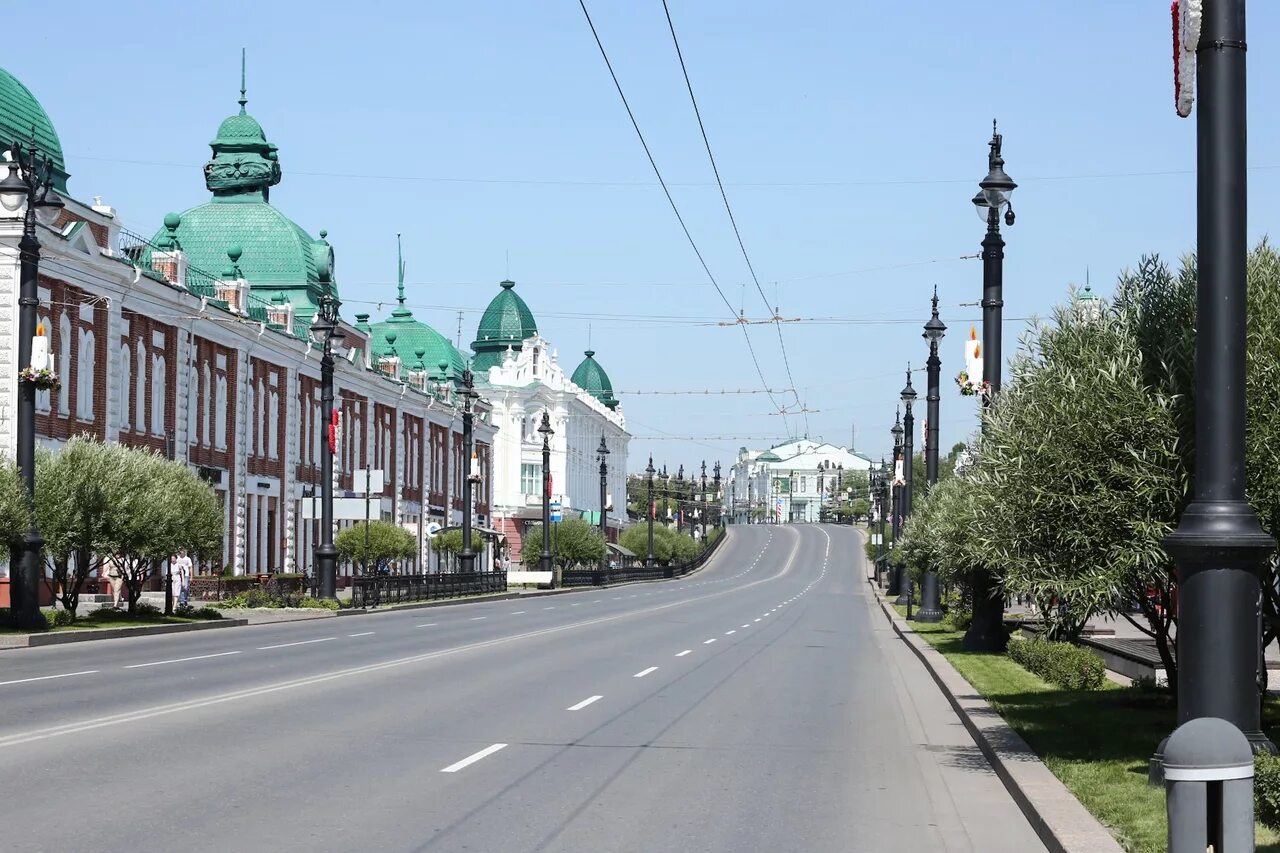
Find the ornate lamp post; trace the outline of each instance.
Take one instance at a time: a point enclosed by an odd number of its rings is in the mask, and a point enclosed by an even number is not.
[[[599,462],[600,482],[600,533],[605,546],[599,562],[599,577],[592,582],[596,585],[603,585],[608,562],[607,511],[607,491],[608,477],[607,458],[610,452],[604,435],[602,433],[600,445],[597,452]]]
[[[665,462],[658,476],[663,499],[663,525],[666,526],[670,516],[669,501],[669,487],[670,477],[667,472]]]
[[[34,506],[35,484],[35,397],[37,389],[36,372],[49,366],[47,349],[33,361],[33,341],[37,332],[38,272],[41,248],[36,233],[37,214],[52,214],[65,205],[53,186],[54,174],[52,158],[38,156],[33,138],[25,154],[20,143],[14,142],[10,149],[9,175],[0,182],[0,204],[11,213],[15,213],[25,204],[22,236],[19,241],[20,277],[18,361],[20,371],[18,383],[17,428],[17,461],[27,503],[28,525],[23,537],[11,545],[11,564],[19,569],[12,579],[12,603],[16,621],[22,625],[33,626],[42,620],[39,611],[39,589],[43,573],[42,550],[44,542],[36,524]]]
[[[926,480],[930,489],[938,482],[939,448],[940,360],[939,346],[947,328],[939,318],[936,286],[932,299],[932,315],[924,327],[923,338],[929,341],[929,356],[927,362],[927,429],[925,455],[926,469]],[[917,622],[936,623],[942,619],[938,579],[936,572],[926,570],[922,575],[921,609],[916,615]]]
[[[902,486],[898,484],[897,471],[902,455],[903,428],[901,422],[901,408],[895,410],[895,423],[891,430],[894,442],[893,453],[893,467],[889,474],[890,480],[890,522],[892,537],[891,546],[896,547],[900,531],[901,513]],[[896,596],[901,593],[901,573],[893,570],[888,570],[889,581],[888,594]]]
[[[1000,233],[1001,209],[1007,226],[1012,226],[1016,218],[1009,199],[1017,184],[1005,173],[1002,155],[1002,135],[997,132],[993,120],[993,135],[989,145],[989,173],[979,184],[980,190],[972,200],[979,215],[988,225],[982,244],[983,274],[983,380],[988,389],[984,397],[984,405],[989,405],[991,399],[1000,389],[1002,358],[1002,269],[1005,243]],[[994,579],[988,571],[979,568],[972,573],[973,619],[962,641],[963,649],[980,651],[998,651],[1004,648],[1007,640],[1003,626],[1003,599]]]
[[[707,467],[704,459],[701,463],[701,478],[700,489],[701,505],[700,509],[701,515],[701,528],[702,540],[705,544],[707,532],[708,499],[707,488]]]
[[[654,520],[656,512],[656,506],[654,492],[654,476],[656,472],[651,454],[645,472],[647,479],[648,503],[648,527],[647,544],[646,567],[652,567],[654,563]]]
[[[548,411],[544,410],[538,432],[543,436],[542,455],[542,483],[543,487],[542,526],[542,548],[539,561],[539,572],[552,572],[552,587],[559,587],[557,572],[553,564],[550,543],[550,509],[551,487],[550,454],[551,454],[550,439],[554,432],[551,425]]]
[[[1260,574],[1276,542],[1262,531],[1256,514],[1246,499],[1246,288],[1247,232],[1245,0],[1208,0],[1204,5],[1197,61],[1197,197],[1198,254],[1194,497],[1166,544],[1176,564],[1178,581],[1178,724],[1200,717],[1221,717],[1244,732],[1255,751],[1276,752],[1260,728],[1259,669],[1261,665],[1259,616]]]
[[[473,401],[479,396],[474,390],[472,372],[469,363],[464,369],[462,376],[462,389],[461,393],[463,413],[463,457],[468,468],[463,484],[462,549],[458,555],[459,569],[462,573],[474,572],[476,556],[473,548],[472,533],[473,496],[475,483],[479,481],[479,471],[474,459],[473,412]]]
[[[315,570],[318,598],[336,599],[337,551],[333,543],[333,458],[337,451],[338,433],[338,413],[334,406],[334,341],[344,337],[338,326],[339,301],[329,293],[320,298],[317,311],[309,332],[322,345],[321,370],[321,409],[329,418],[327,435],[321,449],[321,513],[319,542],[315,548]]]
[[[889,511],[889,480],[883,455],[875,478],[875,498],[878,506],[879,550],[877,558],[877,578],[882,589],[887,581],[885,576],[886,542],[886,516]]]
[[[676,512],[676,532],[681,533],[683,529],[686,504],[684,490],[683,464],[680,464],[675,480]]]
[[[723,526],[724,522],[724,513],[720,510],[721,492],[721,463],[717,460],[713,469],[714,474],[713,479],[714,495],[717,507],[717,513],[716,526]]]
[[[905,411],[903,418],[903,446],[902,450],[904,486],[901,491],[901,499],[899,532],[912,511],[913,494],[914,424],[913,406],[917,393],[912,386],[910,365],[906,371],[906,384],[900,394]],[[913,601],[913,584],[908,566],[903,561],[899,567],[899,598],[896,603],[905,604],[910,612]]]

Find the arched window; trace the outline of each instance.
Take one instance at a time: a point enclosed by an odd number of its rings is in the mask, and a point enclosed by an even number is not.
[[[203,407],[202,412],[201,434],[198,441],[203,447],[213,447],[213,428],[215,407],[214,402],[214,395],[209,362],[203,361],[201,367],[200,403]]]
[[[61,315],[58,323],[57,336],[58,357],[54,369],[62,372],[62,382],[58,390],[58,412],[61,417],[69,415],[70,383],[73,370],[72,357],[72,326],[69,314],[64,311]]]
[[[163,437],[165,433],[165,409],[167,393],[166,382],[167,365],[163,354],[158,353],[153,356],[151,383],[151,434]]]
[[[136,369],[134,395],[135,402],[133,423],[136,432],[146,432],[148,424],[147,411],[147,370],[146,351],[143,342],[138,340],[135,347],[135,361]]]
[[[267,426],[269,439],[268,444],[268,457],[276,460],[279,456],[279,420],[280,398],[277,391],[273,390],[270,393],[270,419]]]
[[[77,390],[76,417],[82,421],[92,422],[94,418],[94,409],[96,338],[92,330],[80,330],[80,342],[77,360]]]
[[[131,373],[131,353],[128,344],[122,344],[119,351],[119,373],[117,389],[117,406],[121,431],[128,431],[131,427],[130,406],[132,378]]]
[[[258,425],[255,419],[257,388],[251,381],[246,388],[246,410],[245,415],[247,446],[244,451],[251,457],[257,455],[257,443]]]
[[[214,411],[214,446],[216,450],[222,451],[227,449],[227,417],[228,401],[227,397],[228,387],[225,374],[219,373],[216,380],[216,387]]]

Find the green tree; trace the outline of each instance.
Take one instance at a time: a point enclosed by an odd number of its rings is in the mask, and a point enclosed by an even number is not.
[[[636,554],[640,560],[645,560],[648,552],[647,520],[631,525],[623,530],[619,538],[619,544]],[[655,560],[666,563],[670,558],[670,540],[663,537],[658,531],[663,528],[659,525],[655,525],[654,534],[654,548]]]
[[[63,607],[74,621],[80,595],[87,578],[101,568],[109,552],[107,533],[114,508],[112,504],[112,473],[121,456],[119,445],[106,445],[89,438],[73,436],[59,453],[38,448],[36,460],[38,486],[35,503],[37,522],[45,542],[44,555],[52,574],[52,584]]]
[[[553,560],[562,567],[598,562],[605,552],[605,543],[597,528],[580,518],[570,517],[561,522],[551,524],[551,552]],[[541,556],[542,538],[542,524],[535,524],[528,528],[522,539],[522,563],[527,566],[536,565]]]
[[[354,566],[368,566],[370,573],[375,573],[392,562],[411,558],[417,552],[417,542],[413,534],[398,525],[386,521],[376,520],[367,523],[368,546],[366,552],[366,522],[361,521],[340,531],[333,542],[341,557]],[[433,548],[439,546],[433,540]]]

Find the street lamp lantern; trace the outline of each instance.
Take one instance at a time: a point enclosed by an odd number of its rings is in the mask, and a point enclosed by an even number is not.
[[[543,494],[542,507],[542,548],[539,561],[539,572],[552,573],[552,587],[559,587],[558,579],[555,574],[550,547],[550,501],[552,488],[550,466],[550,438],[555,434],[550,422],[549,411],[544,409],[538,432],[543,437],[542,452],[542,490]]]
[[[1005,223],[1010,226],[1014,225],[1015,217],[1011,204],[1011,196],[1017,185],[1004,170],[1004,161],[1002,155],[1002,135],[997,132],[997,123],[993,119],[993,136],[990,145],[988,174],[979,184],[980,190],[972,200],[979,215],[984,221],[988,221],[992,215],[998,216],[1002,207],[1005,211]]]

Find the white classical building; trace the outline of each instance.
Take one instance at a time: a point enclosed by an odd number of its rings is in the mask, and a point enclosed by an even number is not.
[[[731,467],[723,495],[725,513],[732,523],[750,523],[815,522],[820,519],[823,507],[838,499],[837,488],[841,472],[870,470],[871,460],[849,449],[809,439],[796,439],[766,450],[740,449],[737,459]]]
[[[542,435],[538,431],[544,411],[550,416],[550,499],[561,504],[563,516],[581,517],[598,526],[601,512],[599,449],[602,439],[608,450],[606,500],[616,505],[603,507],[610,540],[614,542],[625,519],[626,463],[630,436],[609,378],[590,349],[571,375],[559,365],[558,354],[538,332],[533,315],[511,281],[505,281],[481,319],[473,345],[477,386],[492,407],[493,424],[497,429],[493,461],[494,492],[492,510],[495,528],[505,535],[513,561],[520,556],[525,528],[542,520]]]

